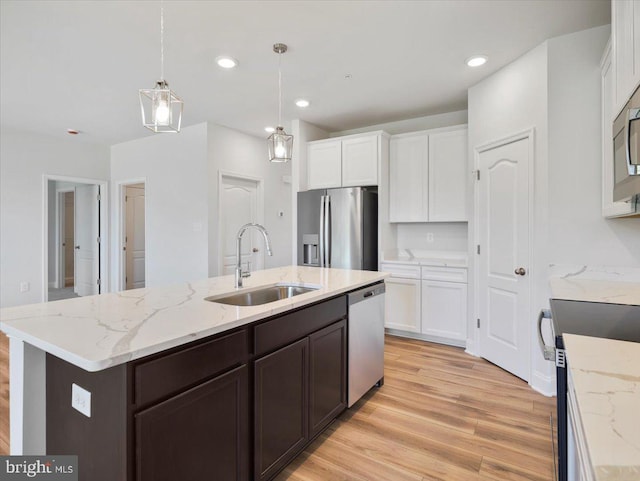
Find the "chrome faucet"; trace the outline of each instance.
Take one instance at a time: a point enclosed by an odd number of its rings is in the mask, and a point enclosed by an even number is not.
[[[266,230],[262,225],[255,223],[247,223],[240,228],[237,235],[236,244],[236,250],[237,260],[235,272],[235,287],[238,288],[243,286],[242,278],[250,276],[250,271],[244,272],[243,273],[241,263],[241,246],[242,236],[247,229],[251,227],[255,228],[261,232],[264,238],[268,255],[272,257],[272,254],[269,235]]]

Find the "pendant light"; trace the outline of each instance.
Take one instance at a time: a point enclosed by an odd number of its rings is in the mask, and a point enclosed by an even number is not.
[[[164,78],[164,12],[163,3],[161,0],[160,23],[160,62],[161,66],[160,79],[156,83],[155,87],[151,89],[140,89],[139,94],[143,125],[154,132],[159,133],[180,133],[183,108],[183,102],[174,92],[170,90],[168,84]]]
[[[293,143],[293,136],[287,134],[281,125],[282,101],[282,86],[281,63],[281,55],[287,51],[287,45],[280,43],[276,43],[273,47],[274,52],[279,55],[278,76],[278,88],[279,92],[278,107],[278,125],[275,130],[268,138],[268,146],[269,160],[272,162],[286,162],[291,160]]]

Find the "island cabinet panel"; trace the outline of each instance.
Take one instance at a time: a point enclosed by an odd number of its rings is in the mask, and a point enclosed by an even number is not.
[[[80,481],[110,481],[127,479],[127,365],[121,365],[97,372],[89,372],[47,353],[46,361],[46,453],[52,455],[77,455]],[[91,393],[90,408],[90,418],[71,407],[73,383]]]
[[[308,416],[308,368],[309,338],[304,338],[254,362],[254,480],[269,480],[289,463],[304,447],[309,439]]]
[[[136,414],[135,421],[136,481],[215,481],[219,480],[242,481],[248,479],[249,457],[248,389],[248,370],[246,366],[242,366]]]
[[[309,383],[310,388],[309,395],[309,426],[311,438],[320,433],[332,420],[346,408],[347,344],[347,328],[346,321],[342,320],[309,336],[309,372],[310,376]]]
[[[183,348],[168,354],[162,354],[150,360],[136,365],[135,370],[135,403],[138,408],[183,390],[231,368],[236,367],[247,362],[249,347],[247,329],[239,331],[210,340],[185,349]]]

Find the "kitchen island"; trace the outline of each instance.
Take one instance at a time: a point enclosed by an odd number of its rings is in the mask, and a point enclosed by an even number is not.
[[[164,449],[158,440],[177,439],[186,446],[202,440],[183,431],[170,432],[191,421],[197,426],[221,426],[221,438],[214,446],[230,467],[226,479],[246,479],[251,470],[249,456],[254,459],[254,479],[270,479],[345,407],[347,309],[345,293],[384,280],[385,273],[291,266],[254,272],[241,291],[278,283],[290,283],[317,288],[309,292],[259,306],[240,307],[205,301],[205,297],[235,292],[231,275],[171,287],[149,288],[1,310],[0,327],[11,338],[11,454],[54,454],[50,449],[79,450],[81,471],[84,457],[92,458],[83,468],[92,470],[92,480],[109,479],[105,469],[120,479],[164,479],[161,472],[151,466],[150,455],[169,467],[180,460],[159,455]],[[71,409],[72,383],[91,393],[91,399],[79,398],[80,409]],[[299,404],[279,406],[273,396],[287,399],[287,394]],[[339,403],[319,397],[324,393],[339,397]],[[249,447],[250,432],[256,432],[253,447]],[[277,431],[280,439],[265,438]],[[81,412],[88,405],[91,418]],[[328,390],[321,382],[335,383]],[[106,461],[97,459],[100,448]],[[206,416],[216,412],[218,420]],[[289,446],[287,435],[296,441]]]

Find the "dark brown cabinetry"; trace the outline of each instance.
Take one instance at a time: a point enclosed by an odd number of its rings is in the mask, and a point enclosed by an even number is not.
[[[254,479],[259,480],[268,479],[283,468],[304,446],[308,439],[308,361],[309,343],[308,338],[304,338],[256,361],[254,369],[254,405],[255,413],[254,444],[255,448]]]
[[[347,373],[347,297],[343,295],[202,340],[99,372],[88,372],[50,355],[47,356],[47,453],[79,454],[79,481],[223,481],[271,480],[324,429],[346,407]],[[91,392],[91,417],[84,416],[70,406],[71,386],[73,382]]]
[[[248,370],[246,366],[242,366],[140,412],[135,415],[136,481],[214,481],[218,480],[243,481],[248,478],[248,446],[249,436],[247,415],[248,411]]]

